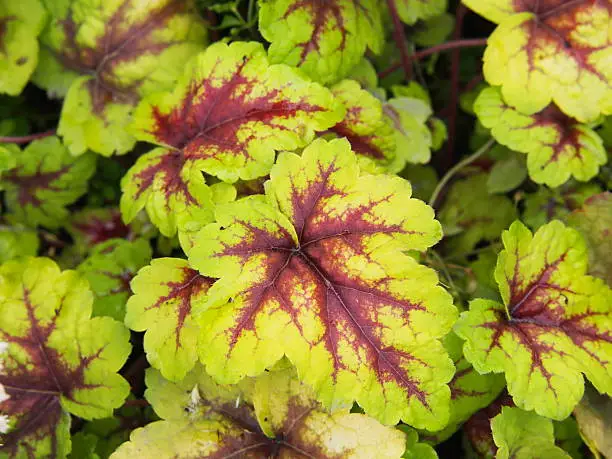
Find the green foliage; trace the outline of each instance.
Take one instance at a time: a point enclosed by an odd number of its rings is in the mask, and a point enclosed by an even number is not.
[[[610,455],[612,372],[612,43],[608,0],[0,0],[0,459],[279,458],[597,458]]]

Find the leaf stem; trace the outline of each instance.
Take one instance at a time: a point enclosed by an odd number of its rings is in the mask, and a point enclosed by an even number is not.
[[[460,54],[461,48],[454,48],[451,54],[451,83],[450,81],[451,91],[449,104],[448,123],[448,139],[446,145],[446,154],[444,158],[444,168],[448,169],[453,162],[457,125],[457,121],[460,79]],[[456,13],[456,18],[455,27],[453,31],[453,40],[460,40],[462,33],[464,19],[467,12],[467,8],[462,2],[457,6]]]
[[[126,400],[123,405],[129,407],[129,406],[136,407],[146,407],[150,405],[150,404],[147,400],[143,399],[133,399],[131,400]]]
[[[474,39],[464,39],[451,41],[422,50],[415,53],[410,56],[410,60],[419,60],[431,55],[444,51],[460,48],[477,47],[481,47],[486,46],[487,38],[476,38]],[[383,78],[387,76],[402,67],[402,63],[399,62],[378,73],[379,78]]]
[[[50,129],[50,130],[39,133],[22,136],[0,136],[0,143],[10,143],[23,144],[31,142],[31,141],[55,135],[56,131],[55,129]]]
[[[458,163],[449,170],[440,181],[437,185],[429,201],[430,207],[435,207],[436,200],[444,187],[455,174],[460,170],[473,162],[488,151],[495,143],[495,139],[491,138],[475,152]]]
[[[404,28],[399,16],[395,0],[387,0],[387,4],[390,12],[393,24],[393,34],[396,44],[400,51],[401,65],[403,67],[406,80],[409,81],[412,79],[412,67],[410,55],[406,42],[406,36],[405,38]]]

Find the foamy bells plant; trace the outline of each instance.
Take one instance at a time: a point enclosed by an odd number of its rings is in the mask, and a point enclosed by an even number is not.
[[[0,0],[0,309],[0,458],[375,458],[579,458],[612,454],[608,439],[612,377],[612,169],[608,163],[612,141],[611,7],[605,1],[415,0],[110,0]],[[463,22],[469,20],[470,36],[464,39]]]

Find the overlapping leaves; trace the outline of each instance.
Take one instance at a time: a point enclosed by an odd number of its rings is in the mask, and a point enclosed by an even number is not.
[[[217,386],[199,365],[179,383],[168,383],[156,370],[148,370],[146,375],[147,389],[146,396],[162,420],[135,431],[131,436],[131,440],[120,447],[111,457],[115,459],[158,456],[169,457],[205,457],[209,458],[246,457],[282,458],[287,457],[337,457],[359,459],[375,457],[383,459],[399,459],[406,445],[404,436],[400,431],[384,426],[362,414],[349,413],[348,408],[329,413],[314,399],[312,390],[298,381],[292,368],[280,368],[235,386]]]
[[[193,219],[193,212],[209,213],[208,217],[201,215],[200,219],[211,218],[209,198],[200,170],[230,182],[240,179],[252,179],[267,174],[273,163],[276,150],[295,150],[312,140],[315,131],[323,131],[342,119],[345,111],[328,90],[315,83],[308,82],[295,71],[285,65],[270,65],[262,46],[257,43],[238,42],[228,46],[221,43],[214,44],[192,61],[174,92],[156,94],[145,99],[137,108],[135,126],[138,138],[164,146],[143,155],[123,179],[121,209],[125,220],[130,221],[143,206],[164,235],[170,236],[175,233],[178,219]]]
[[[128,330],[122,324],[108,317],[91,318],[92,295],[85,281],[73,271],[61,272],[54,262],[45,258],[26,258],[19,261],[10,261],[0,266],[0,341],[8,344],[8,349],[3,356],[3,368],[0,374],[0,386],[4,387],[10,398],[0,402],[0,413],[8,418],[9,426],[8,432],[0,436],[1,452],[13,457],[64,457],[70,450],[70,413],[86,419],[110,416],[113,409],[122,404],[129,391],[129,384],[116,373],[126,360],[130,351]]]
[[[347,76],[352,69],[360,60],[368,48],[377,54],[381,51],[384,38],[380,4],[375,0],[330,0],[323,2],[315,0],[266,0],[261,2],[259,17],[259,29],[264,38],[271,43],[269,50],[270,61],[274,63],[283,63],[299,68],[316,81],[326,84],[332,84]]]
[[[484,76],[491,85],[500,86],[504,100],[521,112],[530,115],[539,112],[553,102],[566,114],[582,122],[595,120],[599,115],[612,113],[612,68],[609,64],[612,47],[611,39],[608,28],[611,18],[608,0],[593,0],[577,1],[555,0],[548,1],[524,0],[519,2],[511,0],[462,0],[465,4],[478,13],[499,25],[489,38],[484,57]]]
[[[448,331],[456,315],[450,296],[438,285],[435,273],[401,252],[408,250],[425,250],[439,239],[442,231],[430,208],[420,201],[410,198],[410,184],[397,177],[360,175],[357,161],[346,140],[316,141],[304,150],[301,157],[288,153],[281,154],[266,185],[266,196],[251,196],[216,209],[216,221],[197,234],[189,256],[190,264],[206,276],[221,278],[209,291],[208,308],[202,313],[200,357],[210,374],[223,383],[232,383],[247,375],[259,374],[286,354],[296,367],[301,378],[316,389],[318,398],[327,406],[342,406],[355,400],[370,414],[387,424],[403,419],[415,427],[442,428],[448,416],[449,382],[453,372],[452,364],[438,339]]]
[[[479,372],[504,372],[510,393],[519,407],[559,420],[567,417],[581,398],[584,388],[582,372],[601,393],[612,393],[612,309],[612,290],[600,279],[587,275],[587,254],[584,240],[576,230],[566,227],[557,220],[538,229],[534,236],[521,222],[516,222],[502,235],[505,248],[500,254],[495,274],[504,304],[489,300],[477,299],[470,303],[470,310],[462,315],[456,326],[457,333],[466,340],[463,353]]]
[[[126,129],[135,104],[146,94],[172,87],[180,73],[184,62],[204,47],[206,39],[204,24],[188,0],[162,0],[147,2],[124,0],[110,2],[96,2],[92,0],[42,0],[51,18],[41,37],[41,50],[40,63],[33,77],[34,82],[45,89],[52,95],[66,97],[64,103],[58,131],[73,154],[81,154],[89,149],[107,156],[116,153],[125,153],[133,148],[136,139]]]
[[[497,141],[515,150],[528,154],[527,161],[530,177],[536,182],[555,187],[565,183],[571,176],[581,181],[588,181],[598,173],[599,167],[607,162],[607,155],[601,139],[593,130],[562,113],[556,106],[552,105],[537,113],[530,115],[523,114],[505,103],[498,88],[487,88],[481,92],[475,103],[474,108],[479,119],[485,127],[489,128]]]
[[[69,216],[66,206],[77,200],[87,190],[87,182],[95,170],[95,156],[88,154],[74,158],[56,136],[31,142],[23,151],[13,145],[9,147],[15,162],[15,167],[0,175],[0,188],[5,190],[5,202],[14,220],[32,226],[42,225],[51,228],[57,227]]]

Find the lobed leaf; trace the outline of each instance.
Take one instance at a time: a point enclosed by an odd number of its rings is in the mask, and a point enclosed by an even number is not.
[[[489,128],[496,140],[514,150],[527,154],[527,163],[530,177],[537,183],[542,183],[552,187],[560,186],[572,176],[580,181],[588,181],[597,175],[600,166],[607,162],[607,156],[601,139],[593,130],[562,113],[556,106],[550,105],[541,111],[530,115],[523,114],[505,103],[502,98],[501,93],[498,88],[486,88],[481,92],[473,106],[479,119],[485,127]]]
[[[608,64],[612,51],[611,40],[608,29],[611,12],[608,0],[591,0],[579,1],[553,0],[542,2],[535,0],[525,0],[518,2],[511,0],[462,0],[468,7],[499,25],[489,38],[484,57],[484,76],[491,85],[500,86],[504,101],[522,113],[532,115],[541,111],[553,101],[565,113],[581,122],[592,121],[602,114],[612,114],[612,67]]]
[[[67,218],[69,213],[66,207],[78,199],[87,190],[87,182],[94,172],[96,163],[95,156],[89,154],[74,158],[56,136],[32,141],[22,152],[14,147],[16,167],[0,176],[0,188],[5,190],[4,198],[10,215],[17,221],[30,226],[42,225],[51,228],[56,228]]]
[[[505,249],[500,253],[495,274],[504,304],[491,300],[475,299],[470,304],[470,310],[462,314],[456,325],[456,333],[466,340],[463,353],[479,373],[504,372],[510,393],[518,407],[558,420],[565,419],[583,395],[583,372],[601,393],[612,393],[612,310],[612,291],[602,280],[587,275],[587,254],[584,240],[576,230],[565,227],[560,221],[554,221],[540,228],[534,235],[518,220],[502,235]]]
[[[70,450],[70,413],[86,419],[98,418],[111,415],[113,409],[121,405],[129,392],[129,384],[116,373],[125,362],[130,352],[129,333],[122,324],[108,317],[91,318],[92,295],[85,280],[72,271],[60,271],[54,262],[45,258],[28,258],[18,261],[11,261],[0,266],[0,341],[9,343],[0,380],[10,398],[0,402],[0,412],[8,416],[10,430],[1,436],[1,452],[11,457],[65,457]]]
[[[113,459],[156,456],[169,457],[205,457],[209,458],[242,457],[298,457],[387,458],[399,458],[405,447],[405,436],[397,430],[383,426],[367,416],[342,410],[329,414],[314,400],[312,390],[298,381],[292,368],[278,368],[238,386],[220,386],[214,383],[199,365],[182,382],[174,383],[166,382],[156,370],[148,370],[146,377],[148,387],[146,395],[163,420],[134,431],[129,442],[124,444],[112,455]]]
[[[315,388],[318,398],[328,407],[344,406],[356,400],[369,414],[389,425],[401,419],[412,425],[434,429],[442,427],[447,420],[449,393],[447,383],[452,376],[452,364],[438,339],[443,336],[454,322],[456,313],[449,294],[439,287],[436,274],[401,252],[409,250],[424,250],[438,241],[442,233],[430,207],[410,197],[410,184],[397,177],[360,175],[357,160],[346,140],[317,140],[305,149],[301,157],[288,153],[281,154],[266,185],[266,196],[252,196],[216,208],[216,223],[201,229],[189,254],[190,264],[204,275],[221,279],[209,291],[209,305],[202,316],[200,357],[208,372],[221,382],[233,383],[248,375],[258,375],[285,355],[297,368],[301,379]]]
[[[64,139],[72,154],[79,155],[89,149],[106,156],[125,153],[133,149],[136,139],[126,129],[135,106],[143,96],[154,91],[171,88],[180,74],[184,62],[204,47],[206,40],[206,30],[191,2],[183,0],[159,0],[144,2],[133,0],[120,0],[102,3],[91,0],[42,0],[51,18],[41,37],[40,63],[33,77],[33,81],[54,96],[65,96],[58,132]]]
[[[44,27],[46,19],[46,13],[39,0],[26,0],[17,2],[13,0],[0,0],[0,93],[5,93],[14,96],[19,95],[27,83],[38,62],[39,47],[37,37]]]
[[[76,268],[80,275],[88,281],[94,295],[93,316],[108,316],[120,321],[124,320],[126,309],[126,303],[132,294],[130,283],[137,271],[151,261],[152,253],[148,240],[140,239],[132,242],[120,239],[111,239],[97,245],[88,257]]]
[[[16,225],[6,226],[0,225],[0,264],[16,258],[27,256],[35,256],[39,248],[39,239],[36,231],[27,228],[20,225]]]
[[[447,8],[447,0],[396,0],[397,9],[401,20],[407,24],[412,25],[416,23],[417,21],[430,19],[444,14]]]
[[[134,294],[128,301],[125,322],[128,327],[136,331],[145,331],[144,346],[148,360],[154,368],[159,369],[164,377],[170,380],[179,381],[192,369],[197,360],[198,345],[205,346],[205,343],[198,343],[199,327],[195,318],[198,313],[202,311],[207,297],[207,292],[214,280],[202,276],[196,271],[190,268],[187,261],[173,258],[156,258],[149,265],[141,270],[131,283]]]
[[[523,459],[568,459],[572,457],[555,444],[554,431],[552,421],[536,414],[512,407],[503,407],[500,414],[491,420],[491,427],[494,440],[498,448],[496,459],[506,459],[510,458]]]
[[[180,214],[188,214],[185,218],[192,219],[195,212],[210,214],[212,208],[200,170],[229,182],[252,179],[268,174],[277,150],[295,150],[312,140],[315,131],[323,131],[337,123],[344,116],[344,110],[328,90],[315,83],[308,82],[295,71],[285,65],[270,65],[261,44],[240,42],[229,45],[217,42],[192,61],[174,92],[155,94],[144,99],[135,113],[136,138],[163,146],[143,155],[123,179],[121,207],[124,220],[129,222],[144,207],[155,225],[167,236],[175,235]]]
[[[330,0],[323,2],[315,0],[265,0],[260,3],[259,20],[259,28],[263,37],[270,43],[269,54],[271,63],[283,63],[299,68],[314,80],[327,85],[335,83],[347,76],[362,58],[367,48],[378,54],[382,48],[384,36],[380,4],[375,0]]]

